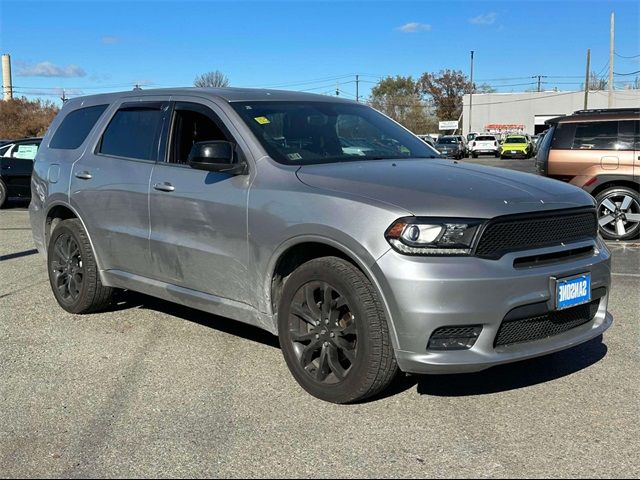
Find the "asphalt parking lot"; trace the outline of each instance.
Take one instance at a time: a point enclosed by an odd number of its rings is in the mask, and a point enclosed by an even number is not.
[[[287,370],[274,336],[232,321],[136,294],[124,294],[110,312],[78,317],[59,309],[49,288],[43,258],[34,251],[25,204],[15,204],[0,213],[0,477],[369,477],[608,477],[635,478],[640,476],[640,350],[640,243],[612,244],[614,273],[610,309],[616,321],[603,337],[568,351],[475,374],[452,376],[402,376],[384,396],[360,405],[336,406],[314,399],[299,388]],[[498,164],[501,160],[480,160],[473,163]]]

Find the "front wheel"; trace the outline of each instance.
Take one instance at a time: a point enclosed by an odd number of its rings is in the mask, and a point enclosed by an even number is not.
[[[390,339],[386,318],[379,298],[371,283],[361,271],[345,260],[335,257],[324,257],[307,262],[294,271],[285,283],[278,311],[279,338],[284,357],[291,372],[300,385],[313,396],[329,402],[342,404],[366,399],[385,389],[392,381],[397,371],[397,365]]]
[[[605,190],[596,196],[597,203],[598,221],[601,235],[606,239],[617,240],[624,240],[635,238],[640,232],[640,195],[638,191],[627,187],[615,187]]]

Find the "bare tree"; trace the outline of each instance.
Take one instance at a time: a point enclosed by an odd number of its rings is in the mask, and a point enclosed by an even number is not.
[[[194,87],[229,87],[229,81],[226,75],[218,70],[214,71],[209,72],[199,75],[194,81]]]
[[[55,116],[60,109],[50,101],[43,101],[39,99],[29,100],[23,97],[0,102],[0,138],[14,139],[31,136],[40,136],[44,134]]]

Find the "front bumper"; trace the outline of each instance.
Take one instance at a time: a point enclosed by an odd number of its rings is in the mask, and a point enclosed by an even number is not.
[[[473,257],[415,257],[405,256],[391,250],[381,257],[374,267],[390,313],[396,357],[401,370],[412,373],[456,373],[480,371],[497,365],[535,357],[562,350],[587,341],[600,335],[612,324],[612,317],[607,312],[611,274],[610,269],[610,253],[602,241],[575,242],[571,247],[595,246],[595,253],[590,257],[543,266],[523,269],[513,268],[515,258],[558,251],[558,248],[546,248],[507,254],[499,260],[489,260]],[[524,343],[494,347],[494,340],[504,317],[516,307],[544,302],[552,309],[553,296],[550,279],[568,277],[587,272],[591,273],[592,289],[605,287],[607,293],[601,298],[599,308],[593,320],[559,335]],[[482,325],[482,331],[473,347],[467,350],[431,351],[426,348],[432,334],[438,327],[470,325]]]
[[[500,155],[504,158],[527,158],[528,156],[528,152],[520,150],[501,150]]]

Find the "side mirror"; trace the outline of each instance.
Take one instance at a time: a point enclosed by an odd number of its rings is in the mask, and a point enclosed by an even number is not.
[[[216,172],[222,172],[237,175],[246,173],[246,164],[242,163],[237,163],[235,157],[235,144],[225,141],[206,141],[204,142],[198,142],[193,145],[187,159],[187,163],[191,168]]]

